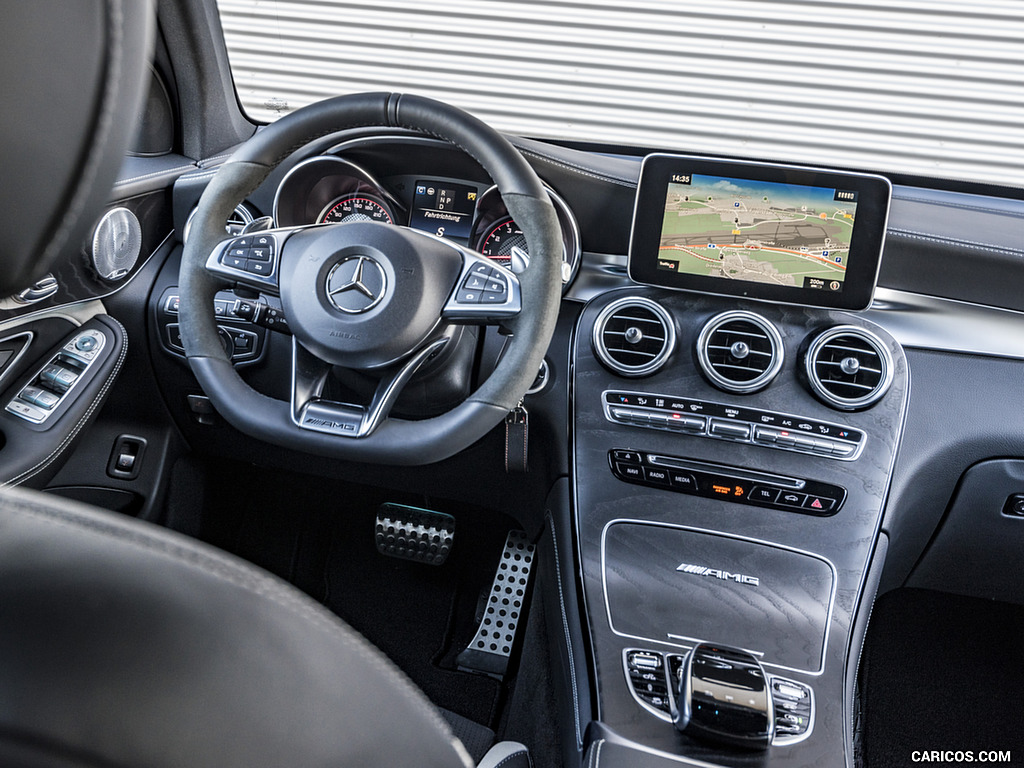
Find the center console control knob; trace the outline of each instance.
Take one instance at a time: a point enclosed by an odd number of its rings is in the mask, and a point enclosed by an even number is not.
[[[674,722],[676,729],[694,738],[752,749],[766,749],[771,743],[775,729],[774,705],[768,678],[762,666],[752,654],[738,649],[701,642],[692,649],[679,671],[680,679],[677,713]]]

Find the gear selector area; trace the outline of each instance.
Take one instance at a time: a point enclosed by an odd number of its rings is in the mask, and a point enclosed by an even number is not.
[[[747,750],[757,750],[797,743],[810,736],[814,718],[813,690],[800,682],[768,673],[752,653],[740,649],[708,643],[699,643],[689,653],[675,654],[643,649],[626,649],[623,654],[624,672],[632,696],[645,710],[692,738]]]

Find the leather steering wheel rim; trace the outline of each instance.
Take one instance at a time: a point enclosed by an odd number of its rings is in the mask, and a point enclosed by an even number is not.
[[[414,95],[371,93],[337,97],[305,107],[260,130],[223,165],[202,195],[184,252],[179,277],[181,300],[179,322],[186,355],[194,374],[220,414],[241,432],[280,446],[329,457],[394,465],[426,464],[449,457],[481,438],[516,405],[534,379],[554,331],[561,291],[561,236],[554,208],[533,169],[503,136],[476,118],[450,105]],[[349,129],[375,126],[407,129],[451,142],[475,159],[495,182],[510,213],[525,234],[531,258],[529,267],[518,275],[522,296],[522,311],[503,324],[513,333],[503,356],[489,378],[461,404],[441,415],[418,421],[387,419],[371,434],[357,439],[299,429],[292,420],[290,404],[258,393],[241,379],[221,345],[213,312],[215,293],[230,284],[205,268],[208,257],[224,237],[224,223],[236,205],[251,193],[286,157],[315,139]]]

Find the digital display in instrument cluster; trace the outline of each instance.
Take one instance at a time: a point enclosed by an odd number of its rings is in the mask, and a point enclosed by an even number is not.
[[[418,180],[415,184],[410,226],[438,237],[465,239],[469,237],[478,195],[477,187],[444,181],[430,180]]]

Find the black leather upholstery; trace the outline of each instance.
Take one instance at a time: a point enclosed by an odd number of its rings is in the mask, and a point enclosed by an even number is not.
[[[360,766],[439,768],[472,765],[464,749],[429,702],[382,654],[329,612],[288,586],[238,560],[162,529],[48,496],[9,488],[0,490],[0,765],[64,765],[165,767]]]
[[[0,209],[3,213],[4,236],[0,244],[0,297],[9,295],[40,278],[61,253],[77,250],[110,190],[136,123],[136,116],[148,75],[146,63],[152,40],[154,21],[149,0],[35,0],[3,3],[0,18],[0,99],[5,117],[0,122]]]

